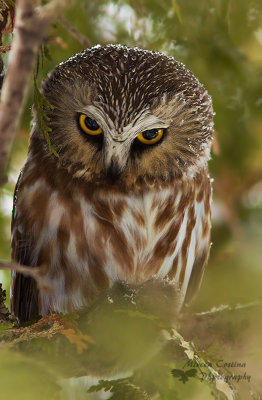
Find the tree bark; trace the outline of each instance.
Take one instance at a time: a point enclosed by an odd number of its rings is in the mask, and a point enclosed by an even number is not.
[[[63,12],[65,8],[71,4],[73,0],[54,0],[42,7],[36,7],[36,3],[31,0],[19,0],[17,4],[14,37],[9,57],[8,66],[1,93],[0,112],[0,186],[7,182],[6,170],[12,146],[20,120],[27,94],[31,76],[35,63],[37,53],[42,43],[50,24]]]

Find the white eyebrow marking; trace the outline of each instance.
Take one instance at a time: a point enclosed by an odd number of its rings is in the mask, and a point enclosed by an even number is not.
[[[140,132],[150,129],[163,128],[168,128],[170,124],[166,121],[164,121],[152,113],[149,108],[143,110],[139,113],[137,115],[133,121],[119,129],[116,128],[116,125],[104,110],[100,107],[93,105],[88,105],[80,111],[85,113],[93,119],[102,127],[103,131],[107,133],[112,139],[119,141],[129,140],[133,140]]]

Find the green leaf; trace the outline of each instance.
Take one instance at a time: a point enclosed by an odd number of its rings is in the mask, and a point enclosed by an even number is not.
[[[51,119],[47,116],[45,111],[50,111],[54,110],[54,106],[48,102],[44,95],[40,92],[38,88],[36,79],[36,75],[35,74],[34,81],[34,101],[36,109],[37,116],[38,132],[39,134],[43,134],[47,142],[50,154],[52,154],[58,158],[60,156],[59,155],[53,147],[51,143],[50,136],[51,131],[52,133],[52,129],[48,126],[47,122]]]
[[[174,12],[178,19],[181,24],[182,22],[182,17],[179,4],[178,4],[177,0],[172,0],[172,4]]]
[[[5,2],[12,6],[14,9],[16,6],[16,5],[14,1],[12,0],[5,0]]]

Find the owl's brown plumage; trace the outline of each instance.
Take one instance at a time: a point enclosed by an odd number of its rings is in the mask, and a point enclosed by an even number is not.
[[[43,135],[39,135],[36,121],[31,136],[28,157],[17,186],[12,231],[13,259],[29,266],[44,265],[48,267],[47,277],[56,289],[50,296],[39,293],[30,278],[13,273],[12,290],[12,310],[23,321],[38,313],[44,315],[53,311],[67,312],[91,303],[101,291],[111,287],[117,280],[135,284],[142,283],[153,278],[166,280],[175,285],[179,296],[179,307],[190,300],[200,284],[210,245],[210,210],[211,188],[207,165],[212,137],[213,117],[211,98],[193,74],[177,61],[160,53],[111,45],[88,49],[57,66],[43,84],[43,93],[55,109],[48,112],[51,144],[60,156],[51,155]]]

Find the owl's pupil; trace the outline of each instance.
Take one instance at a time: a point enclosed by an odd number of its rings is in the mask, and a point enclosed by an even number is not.
[[[89,129],[93,131],[98,130],[99,128],[99,126],[96,121],[88,117],[86,117],[85,120],[85,124],[87,127]]]
[[[143,137],[147,140],[151,140],[155,139],[158,136],[159,132],[158,134],[158,129],[149,129],[151,130],[147,130],[143,132]]]

